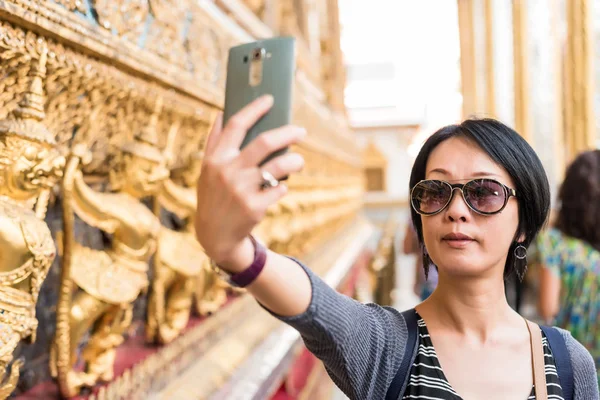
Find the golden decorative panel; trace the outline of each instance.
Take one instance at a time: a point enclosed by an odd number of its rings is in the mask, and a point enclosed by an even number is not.
[[[0,122],[0,174],[2,181],[0,185],[0,231],[3,257],[0,266],[0,380],[0,398],[7,398],[13,391],[17,382],[22,360],[14,362],[8,376],[6,376],[9,365],[13,359],[13,353],[21,340],[35,341],[38,323],[35,308],[41,287],[55,256],[56,251],[49,228],[43,220],[45,214],[50,191],[62,175],[65,161],[56,149],[55,139],[45,125],[43,80],[46,76],[47,48],[43,41],[27,42],[37,58],[21,57],[18,63],[8,63],[9,69],[17,64],[25,67],[25,73],[18,75],[12,70],[15,84],[20,90],[5,97],[5,101],[13,106]],[[10,87],[5,87],[6,92],[10,93]]]
[[[29,359],[13,361],[20,343],[35,340],[38,326],[56,326],[53,339],[46,332],[35,358],[47,357],[49,372],[35,370],[33,376],[53,375],[63,397],[72,397],[103,382],[113,382],[98,395],[110,398],[122,386],[134,392],[133,371],[115,379],[114,366],[117,350],[131,335],[142,334],[150,346],[167,346],[145,364],[158,371],[186,346],[197,346],[208,327],[185,331],[192,313],[210,317],[200,325],[223,323],[222,308],[229,297],[243,295],[215,277],[193,231],[197,179],[200,173],[206,136],[222,104],[228,48],[257,36],[247,26],[262,32],[274,32],[238,0],[228,0],[227,12],[219,2],[182,0],[13,0],[0,2],[0,177],[0,234],[3,247],[0,280],[0,400],[10,395],[17,385],[21,368],[26,368]],[[340,78],[329,84],[313,41],[320,37],[330,50],[336,43],[336,35],[324,37],[302,25],[293,118],[310,132],[307,141],[294,149],[306,158],[306,170],[289,178],[290,194],[272,208],[255,233],[274,249],[297,257],[309,253],[348,224],[361,209],[364,180],[359,152],[342,111],[328,103],[328,99],[341,98]],[[291,1],[281,8],[274,2],[263,2],[256,11],[283,21],[290,18]],[[56,253],[52,233],[59,238],[60,260],[50,269]],[[339,51],[328,55],[327,65],[340,66]],[[59,295],[43,297],[47,302],[35,308],[42,291]],[[86,234],[100,235],[102,242],[90,245]],[[267,334],[270,325],[265,325],[257,339]],[[135,333],[133,326],[144,326],[142,333]],[[21,382],[25,391],[32,385]]]

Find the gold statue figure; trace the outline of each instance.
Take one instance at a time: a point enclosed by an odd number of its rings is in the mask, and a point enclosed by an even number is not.
[[[163,227],[159,236],[158,247],[154,265],[155,273],[149,300],[148,319],[146,329],[147,338],[149,342],[169,343],[179,335],[188,323],[194,297],[197,312],[203,316],[216,311],[227,299],[227,286],[214,272],[210,267],[210,261],[195,237],[193,218],[196,207],[196,184],[201,172],[202,152],[190,156],[186,167],[172,171],[171,178],[163,182],[162,187],[157,196],[155,204],[157,215],[162,207],[172,212],[179,218],[185,221],[182,231],[176,231]]]
[[[35,340],[38,323],[35,312],[35,308],[41,286],[55,257],[56,250],[48,225],[43,221],[50,191],[61,177],[65,161],[55,148],[55,138],[42,123],[45,117],[43,83],[46,73],[47,50],[44,43],[39,59],[31,66],[29,73],[30,84],[18,106],[6,119],[0,122],[0,353],[0,399],[6,399],[15,388],[22,363],[19,359],[13,363],[10,375],[6,376],[8,365],[13,359],[13,351],[22,339]]]
[[[156,250],[156,241],[161,227],[159,219],[138,200],[154,194],[168,174],[164,164],[164,158],[157,146],[157,124],[162,102],[157,101],[150,122],[134,139],[123,146],[116,156],[117,160],[110,172],[110,182],[113,192],[100,193],[87,186],[81,171],[81,164],[86,162],[86,147],[81,143],[74,145],[67,163],[63,180],[63,212],[64,236],[61,279],[62,285],[57,310],[57,330],[51,353],[51,371],[58,381],[62,395],[68,397],[77,395],[82,386],[93,386],[98,380],[109,381],[113,378],[113,366],[117,348],[123,341],[123,333],[131,323],[133,302],[148,285],[147,273],[149,260]],[[74,213],[90,225],[112,235],[112,245],[109,249],[102,251],[84,247],[76,242],[74,236]],[[87,330],[92,333],[82,352],[82,358],[85,362],[85,371],[77,371],[73,368],[77,360],[77,348]]]

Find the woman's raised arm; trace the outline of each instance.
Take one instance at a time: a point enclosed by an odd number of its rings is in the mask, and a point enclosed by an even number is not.
[[[260,274],[247,288],[260,304],[277,317],[299,331],[308,349],[323,361],[336,384],[352,399],[384,398],[388,387],[402,360],[407,339],[406,323],[397,311],[374,305],[364,305],[335,291],[299,262],[267,250],[265,266]],[[249,236],[253,228],[262,220],[268,207],[278,201],[287,192],[284,183],[269,189],[261,189],[262,171],[266,171],[278,178],[293,174],[303,167],[303,158],[291,152],[278,157],[259,167],[260,162],[273,152],[298,142],[306,135],[302,127],[286,126],[263,134],[240,152],[239,147],[246,133],[272,106],[272,98],[266,97],[257,100],[238,113],[221,129],[222,121],[218,118],[208,139],[202,171],[198,185],[198,207],[196,215],[196,234],[207,254],[225,271],[235,274],[246,270],[254,261],[254,246]]]
[[[238,273],[250,266],[254,257],[254,247],[249,237],[252,230],[264,217],[268,207],[275,203],[286,194],[287,189],[284,184],[268,189],[261,189],[262,172],[266,171],[278,179],[301,170],[305,162],[299,154],[287,153],[259,167],[262,160],[275,151],[299,142],[305,135],[305,129],[295,126],[286,126],[262,134],[240,152],[239,148],[246,133],[272,106],[272,97],[268,96],[256,100],[238,113],[223,128],[221,115],[216,121],[208,139],[202,171],[198,185],[198,203],[196,215],[197,237],[207,253],[221,268],[230,273]],[[284,316],[298,315],[307,309],[311,297],[311,287],[308,277],[294,261],[273,252],[268,252],[265,267],[258,277],[248,288],[261,304],[277,314]]]

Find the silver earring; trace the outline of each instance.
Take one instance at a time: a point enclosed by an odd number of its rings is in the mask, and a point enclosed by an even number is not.
[[[522,245],[518,245],[514,250],[514,254],[517,259],[521,260],[526,259],[527,255],[527,251],[526,247]]]
[[[527,255],[527,248],[522,245],[518,245],[514,250],[514,255],[516,259],[514,267],[518,277],[521,282],[522,282],[526,273],[527,269],[527,263],[526,259]]]

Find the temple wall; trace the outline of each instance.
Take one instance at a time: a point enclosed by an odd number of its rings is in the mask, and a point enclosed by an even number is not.
[[[364,188],[360,151],[349,128],[343,105],[344,69],[339,43],[336,1],[219,1],[141,0],[137,1],[15,0],[0,3],[0,161],[4,185],[0,195],[0,216],[22,230],[2,230],[0,246],[25,240],[21,261],[12,258],[0,261],[0,311],[10,310],[8,293],[15,289],[28,298],[5,328],[12,339],[1,350],[10,356],[0,366],[7,379],[0,389],[0,398],[14,391],[18,395],[68,397],[91,394],[95,398],[133,398],[163,391],[171,380],[199,362],[210,367],[204,378],[202,397],[207,396],[225,383],[258,345],[279,328],[278,322],[264,313],[256,322],[247,316],[260,310],[247,295],[226,285],[215,276],[193,234],[196,183],[208,130],[223,104],[228,47],[276,35],[294,35],[297,40],[297,77],[294,85],[293,122],[308,128],[308,140],[292,149],[306,157],[306,169],[289,180],[290,194],[272,209],[255,234],[275,250],[303,258],[318,258],[327,243],[338,242],[326,265],[317,266],[322,274],[351,247],[360,251],[368,239],[369,224],[359,216]],[[231,335],[241,326],[255,327],[253,340],[226,357],[221,368],[212,366],[213,353],[235,342]],[[354,264],[343,264],[331,283],[338,286]],[[18,322],[25,317],[29,325],[23,329]]]

